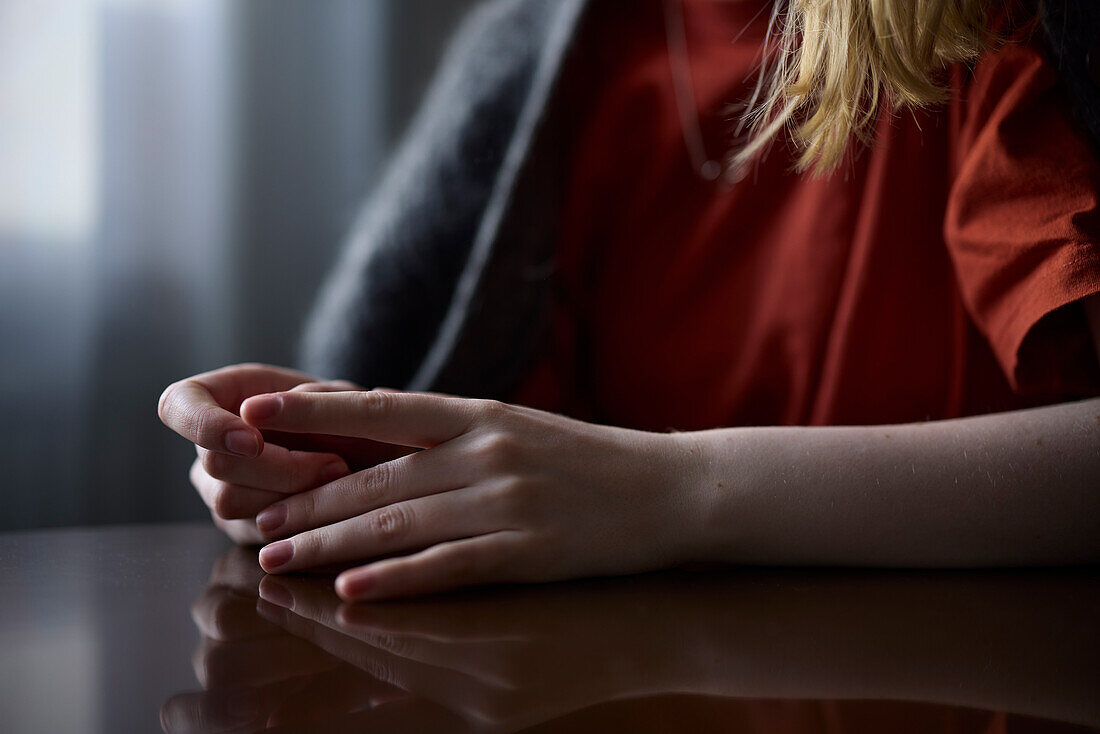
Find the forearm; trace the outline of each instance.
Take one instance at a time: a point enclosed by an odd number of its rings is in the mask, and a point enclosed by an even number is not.
[[[968,566],[1052,564],[1100,561],[1100,399],[1030,410],[916,424],[858,427],[721,429],[673,436],[701,460],[688,480],[699,527],[690,555],[701,559],[766,564],[893,566]]]

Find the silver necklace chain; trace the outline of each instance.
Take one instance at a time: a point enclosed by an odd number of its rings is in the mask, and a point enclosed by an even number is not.
[[[723,166],[716,160],[708,156],[702,134],[699,114],[692,81],[688,52],[686,28],[681,0],[663,0],[664,16],[670,69],[683,137],[693,168],[702,179],[709,182],[716,181],[722,174]]]

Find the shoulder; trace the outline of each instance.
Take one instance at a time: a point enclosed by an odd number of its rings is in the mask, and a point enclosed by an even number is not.
[[[964,151],[974,142],[973,137],[982,134],[1035,138],[1041,127],[1065,127],[1059,134],[1078,138],[1095,153],[1100,151],[1100,87],[1088,76],[1088,62],[1100,64],[1100,45],[1090,55],[1090,48],[1100,36],[1100,27],[1084,22],[1094,16],[1100,20],[1100,2],[1093,11],[1093,0],[997,0],[990,9],[989,30],[997,41],[968,67],[956,66],[952,84],[961,144]],[[1079,27],[1072,29],[1063,26],[1071,19],[1080,20]]]

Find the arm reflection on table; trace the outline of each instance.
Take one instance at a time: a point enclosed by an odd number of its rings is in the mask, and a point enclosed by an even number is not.
[[[842,731],[920,731],[949,720],[956,731],[1006,731],[1002,711],[1015,715],[1013,731],[1068,731],[1100,725],[1100,631],[1100,578],[1095,572],[943,573],[762,571],[681,572],[533,587],[505,588],[402,602],[349,606],[340,602],[328,577],[262,577],[253,552],[235,549],[216,564],[208,589],[195,603],[192,614],[205,639],[195,656],[196,675],[206,691],[176,695],[164,705],[162,722],[166,731],[254,731],[258,730],[399,731],[596,731],[612,722],[638,730],[723,730],[812,732]]]

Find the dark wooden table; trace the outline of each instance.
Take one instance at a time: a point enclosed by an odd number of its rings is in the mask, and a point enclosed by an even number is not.
[[[0,732],[242,732],[263,730],[345,732],[933,732],[1072,732],[1100,730],[1100,572],[1096,569],[942,573],[702,569],[534,587],[495,588],[425,599],[357,606],[340,604],[328,576],[264,577],[253,550],[232,548],[212,527],[168,525],[0,534],[0,656]]]

